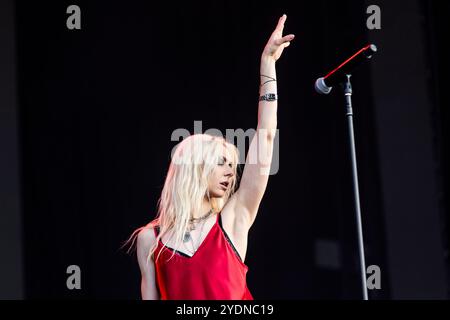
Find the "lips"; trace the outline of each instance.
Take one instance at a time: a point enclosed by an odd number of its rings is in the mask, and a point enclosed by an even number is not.
[[[220,185],[224,187],[226,190],[228,187],[229,183],[225,181],[226,182],[221,182]]]

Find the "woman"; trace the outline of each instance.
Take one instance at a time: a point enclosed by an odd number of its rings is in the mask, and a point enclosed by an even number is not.
[[[193,135],[183,140],[175,149],[158,205],[158,217],[143,228],[136,230],[132,237],[133,241],[137,239],[137,256],[142,276],[141,285],[142,299],[209,300],[250,300],[254,299],[246,284],[246,274],[249,268],[244,264],[247,247],[248,232],[255,220],[268,180],[277,122],[277,92],[275,63],[293,39],[294,35],[281,36],[287,16],[283,14],[261,54],[260,72],[261,80],[257,131],[251,142],[239,188],[235,191],[239,154],[237,148],[222,138],[206,135]]]

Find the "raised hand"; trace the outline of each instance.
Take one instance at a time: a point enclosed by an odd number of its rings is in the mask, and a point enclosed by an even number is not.
[[[285,13],[279,20],[277,25],[271,36],[268,41],[263,51],[262,56],[263,59],[272,59],[276,61],[280,58],[284,49],[290,45],[290,41],[294,40],[295,34],[290,34],[283,37],[283,31],[285,22],[287,17]]]

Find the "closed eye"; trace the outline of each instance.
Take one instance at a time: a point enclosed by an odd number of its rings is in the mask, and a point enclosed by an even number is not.
[[[219,164],[220,165],[224,165],[226,163],[226,159],[227,158],[224,157],[220,158],[218,165]]]
[[[218,165],[220,165],[221,166],[225,164],[227,160],[226,157],[223,157],[219,160]],[[230,163],[228,164],[230,168],[233,168],[233,164],[232,162],[228,162]]]

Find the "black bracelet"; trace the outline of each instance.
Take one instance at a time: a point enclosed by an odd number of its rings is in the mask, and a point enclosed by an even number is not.
[[[278,94],[273,93],[269,93],[267,94],[262,95],[259,97],[259,101],[269,101],[269,102],[278,100]]]
[[[276,81],[276,79],[265,75],[260,74],[262,75],[259,75],[273,80]]]
[[[269,80],[260,85],[260,87],[261,87],[266,84],[270,82],[276,82],[276,80]]]
[[[270,82],[277,81],[276,79],[265,75],[261,75],[259,76],[265,77],[270,79],[272,80],[269,80],[260,85],[260,87],[261,87],[266,84]]]

